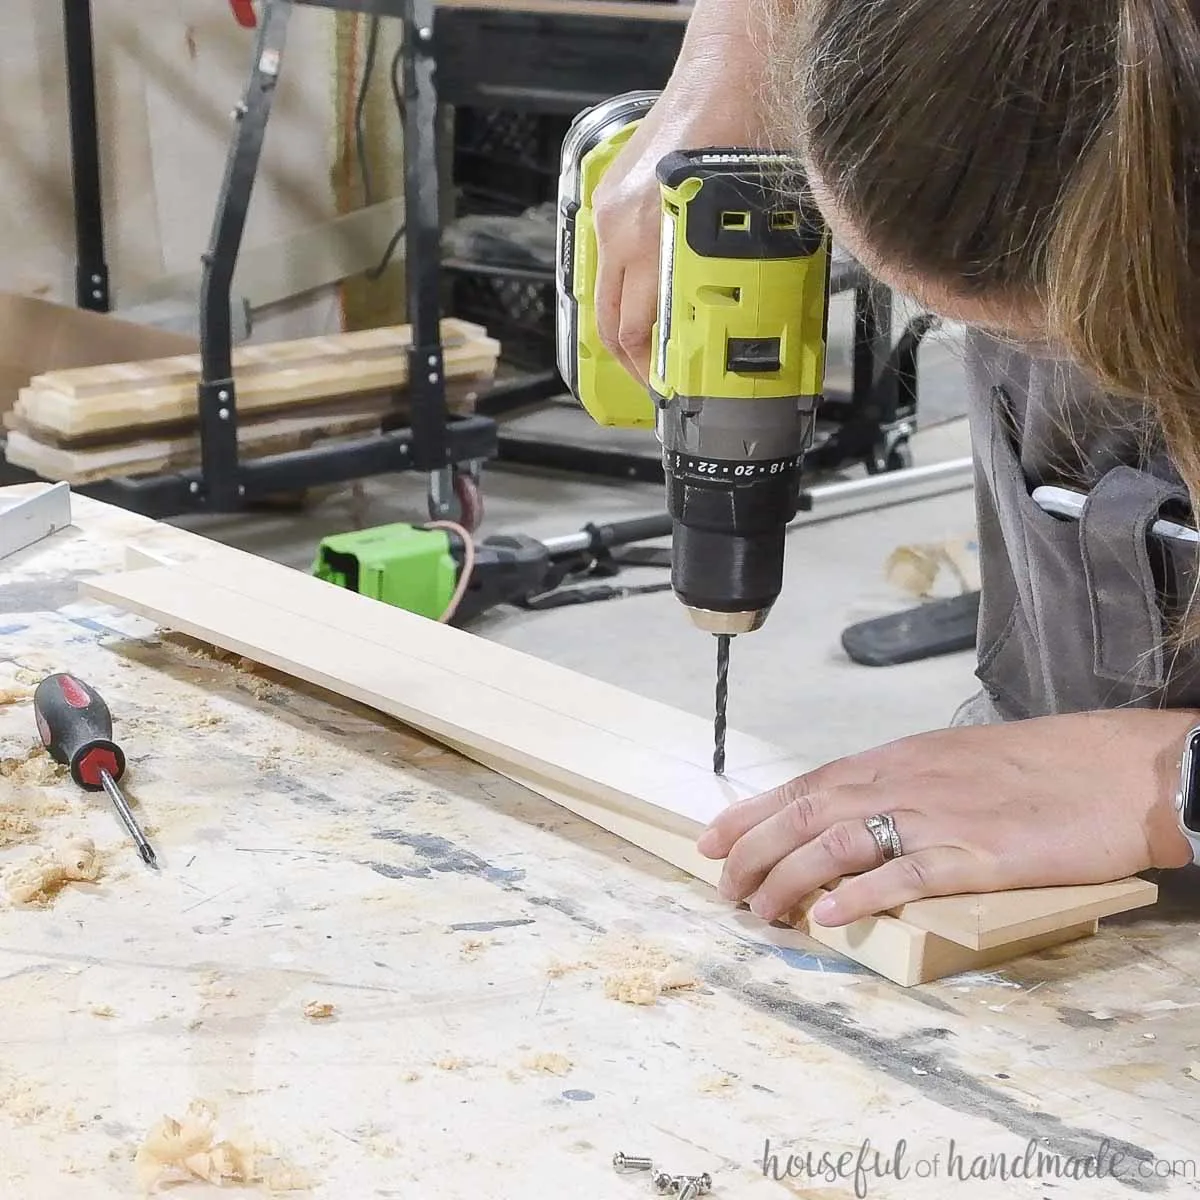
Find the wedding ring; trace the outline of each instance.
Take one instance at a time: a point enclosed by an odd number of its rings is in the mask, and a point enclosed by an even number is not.
[[[894,819],[888,814],[877,814],[865,819],[865,823],[880,851],[885,862],[900,857],[904,852]]]

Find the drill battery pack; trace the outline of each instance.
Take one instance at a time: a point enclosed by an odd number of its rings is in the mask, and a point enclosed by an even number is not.
[[[436,621],[442,620],[451,604],[468,557],[463,539],[452,530],[397,523],[334,536],[321,541],[311,570],[315,576],[333,584]],[[491,607],[517,600],[540,588],[550,569],[550,554],[542,543],[524,536],[495,536],[475,545],[471,575],[450,623],[461,626]]]

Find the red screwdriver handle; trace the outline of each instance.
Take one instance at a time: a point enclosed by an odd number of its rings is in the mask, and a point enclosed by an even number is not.
[[[119,780],[125,771],[125,758],[122,750],[112,739],[113,726],[110,711],[101,696],[91,687],[71,674],[59,673],[46,678],[38,685],[33,698],[35,716],[41,740],[54,760],[69,766],[73,780],[87,790],[102,790],[101,770],[107,771],[114,781]]]
[[[229,0],[235,18],[240,26],[244,28],[255,28],[257,22],[252,0]]]

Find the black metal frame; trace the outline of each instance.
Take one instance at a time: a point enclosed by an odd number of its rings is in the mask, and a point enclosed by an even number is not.
[[[76,303],[79,308],[106,313],[110,306],[108,269],[105,254],[91,7],[90,0],[63,0],[63,17],[67,70],[68,105],[76,247]]]
[[[78,490],[157,518],[189,511],[233,512],[268,496],[395,471],[418,470],[429,474],[429,514],[441,518],[457,515],[456,475],[478,478],[479,464],[497,454],[496,422],[484,415],[451,417],[446,406],[439,273],[441,227],[438,184],[433,0],[264,0],[247,90],[235,111],[236,122],[202,273],[200,304],[201,379],[197,389],[201,468],[162,476],[111,480]],[[282,63],[288,22],[295,4],[362,12],[404,20],[403,59],[406,218],[408,315],[412,329],[407,394],[412,428],[394,429],[348,441],[241,462],[238,455],[236,386],[232,366],[231,289],[271,106]],[[71,93],[71,126],[81,307],[108,307],[97,140],[90,0],[64,0]],[[8,468],[10,477],[30,477]]]
[[[113,480],[81,490],[155,517],[193,510],[233,511],[267,495],[411,468],[430,473],[430,513],[451,515],[455,472],[477,473],[480,461],[491,457],[518,464],[654,482],[662,481],[662,468],[649,442],[646,455],[498,435],[493,417],[552,398],[564,390],[555,371],[501,383],[483,397],[474,416],[457,419],[447,414],[440,330],[441,228],[438,188],[436,67],[444,55],[448,82],[440,100],[477,99],[496,90],[479,71],[511,69],[495,51],[489,64],[477,43],[494,46],[503,31],[526,46],[532,37],[579,48],[589,37],[604,43],[604,79],[588,78],[584,48],[560,61],[550,53],[527,58],[552,74],[549,86],[508,80],[505,101],[540,112],[566,111],[611,92],[614,63],[630,75],[617,81],[622,86],[654,86],[636,75],[645,65],[612,54],[616,32],[611,18],[446,9],[435,30],[433,0],[265,0],[250,79],[240,105],[201,281],[201,380],[198,391],[202,467],[168,476]],[[391,17],[407,22],[404,50],[407,281],[413,341],[409,354],[412,428],[242,463],[238,457],[236,390],[232,368],[231,287],[292,8],[298,4]],[[891,295],[851,261],[835,264],[833,291],[855,291],[852,390],[827,394],[822,410],[822,435],[809,457],[810,468],[830,471],[863,461],[872,473],[904,467],[917,412],[916,351],[930,320],[914,321],[893,349]],[[77,304],[104,312],[109,306],[102,214],[90,0],[65,0],[77,248]],[[657,25],[658,58],[666,63],[675,34]]]

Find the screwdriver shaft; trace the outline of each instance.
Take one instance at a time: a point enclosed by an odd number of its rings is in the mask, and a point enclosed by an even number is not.
[[[726,754],[725,747],[727,723],[728,677],[731,636],[727,635],[717,635],[717,671],[715,701],[713,771],[718,776],[724,776]]]
[[[150,867],[157,867],[156,856],[128,805],[123,793],[108,771],[101,769],[100,776],[102,786],[112,801],[123,823],[137,845],[141,857]]]

